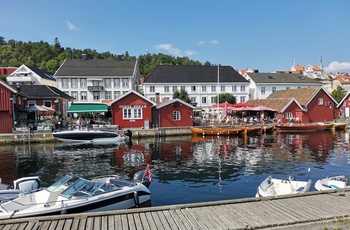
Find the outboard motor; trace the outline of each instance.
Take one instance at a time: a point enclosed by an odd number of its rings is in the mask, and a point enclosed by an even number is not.
[[[143,182],[141,183],[148,188],[150,186],[151,182],[150,182],[148,177],[145,175],[145,171],[143,170],[144,171],[139,171],[134,174],[133,182]],[[143,181],[142,181],[142,177],[144,176]]]
[[[132,145],[132,139],[131,141],[132,136],[132,133],[129,129],[124,132],[124,136],[126,137],[125,144],[129,147],[133,146]]]

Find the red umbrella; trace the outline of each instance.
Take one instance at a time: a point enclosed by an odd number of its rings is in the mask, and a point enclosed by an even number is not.
[[[238,108],[243,107],[255,107],[253,105],[245,103],[235,103],[237,104],[230,105],[230,106]]]
[[[250,109],[252,110],[250,111],[275,111],[277,110],[264,106],[258,106]]]
[[[224,105],[229,106],[233,106],[233,104],[231,104],[226,101],[227,102],[216,104],[212,104],[212,107],[218,107],[223,108],[226,106]]]

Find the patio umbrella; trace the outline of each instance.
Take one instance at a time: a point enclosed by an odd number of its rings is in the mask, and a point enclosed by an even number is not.
[[[232,107],[240,108],[241,107],[255,107],[253,105],[245,103],[238,103],[230,105]]]
[[[254,107],[249,110],[251,111],[275,111],[277,110],[264,106],[256,106],[258,107]]]
[[[40,106],[36,105],[31,105],[33,106],[29,106],[28,108],[23,109],[24,111],[31,112],[45,111],[49,111],[48,110]]]
[[[226,105],[226,107],[235,105],[233,104],[231,104],[226,101],[227,102],[216,104],[212,104],[212,107],[217,107],[224,108]]]

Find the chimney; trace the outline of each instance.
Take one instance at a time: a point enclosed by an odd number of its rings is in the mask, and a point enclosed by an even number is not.
[[[154,96],[156,96],[155,101],[157,103],[161,102],[160,101],[160,97],[159,93],[155,93],[157,94]]]

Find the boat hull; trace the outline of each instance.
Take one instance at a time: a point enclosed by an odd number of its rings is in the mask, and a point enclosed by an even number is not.
[[[335,189],[339,189],[350,188],[350,179],[346,177],[343,175],[339,175],[335,176],[329,177],[316,181],[315,186],[314,186],[317,191],[321,191]]]
[[[308,132],[323,131],[330,130],[334,129],[334,128],[333,124],[326,124],[320,123],[317,123],[313,124],[291,124],[279,125],[275,126],[275,129],[279,132]]]
[[[99,142],[114,142],[123,141],[127,139],[115,132],[89,130],[87,130],[81,131],[83,130],[79,130],[75,131],[65,131],[55,132],[52,134],[54,138],[63,142],[80,142],[84,143]]]

